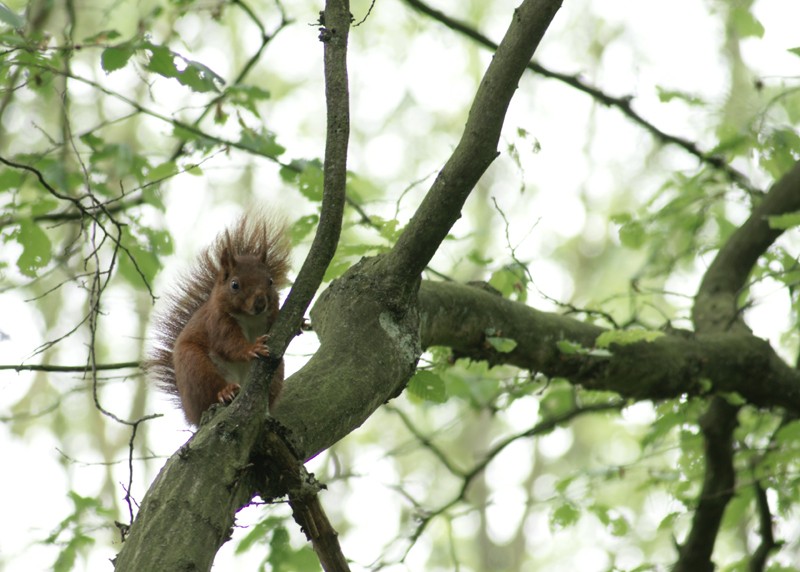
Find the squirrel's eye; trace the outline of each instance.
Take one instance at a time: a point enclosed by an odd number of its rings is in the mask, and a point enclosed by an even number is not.
[[[240,287],[238,280],[234,279],[235,280],[231,280],[230,285],[231,290],[236,291],[238,291]]]

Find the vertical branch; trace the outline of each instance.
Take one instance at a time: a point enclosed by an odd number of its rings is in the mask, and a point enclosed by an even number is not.
[[[778,545],[775,541],[773,530],[772,516],[768,502],[766,492],[759,481],[754,482],[756,507],[759,523],[759,530],[762,540],[760,544],[753,554],[750,561],[749,566],[750,572],[763,572],[766,566],[767,560],[770,554]]]
[[[700,427],[704,438],[706,465],[704,479],[690,532],[685,542],[680,548],[680,557],[672,572],[712,572],[715,568],[711,558],[725,509],[733,494],[735,482],[735,471],[733,463],[733,432],[737,424],[737,413],[739,408],[728,403],[723,397],[715,396],[707,411],[700,417]]]
[[[761,203],[754,209],[747,221],[730,236],[706,271],[695,299],[692,315],[696,332],[705,334],[732,331],[748,332],[736,303],[739,294],[758,259],[783,231],[769,226],[769,216],[797,210],[800,205],[800,161],[773,186]],[[735,483],[733,432],[737,424],[738,407],[730,404],[723,397],[715,396],[699,421],[705,442],[705,476],[690,531],[685,542],[679,549],[679,557],[674,572],[700,572],[711,571],[715,568],[711,557],[726,506],[732,497]]]
[[[288,343],[300,329],[303,316],[321,283],[325,272],[336,251],[340,235],[346,194],[346,178],[350,123],[348,77],[346,56],[350,22],[349,0],[327,0],[325,10],[321,15],[320,41],[324,43],[324,61],[327,116],[327,126],[324,164],[323,197],[319,224],[308,255],[284,304],[280,315],[270,334],[277,349],[283,348],[278,355],[282,355]]]

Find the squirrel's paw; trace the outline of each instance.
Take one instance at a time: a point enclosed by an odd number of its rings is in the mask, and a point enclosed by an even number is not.
[[[222,404],[227,404],[231,403],[238,394],[240,390],[240,385],[232,383],[229,383],[221,390],[217,393],[217,401]]]
[[[255,359],[259,357],[269,357],[269,352],[266,344],[269,337],[267,334],[265,334],[258,337],[252,345],[248,353],[249,359]]]

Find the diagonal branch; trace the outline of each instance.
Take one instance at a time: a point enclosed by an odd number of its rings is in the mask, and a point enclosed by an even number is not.
[[[497,156],[497,147],[505,115],[520,78],[550,23],[561,5],[561,0],[526,0],[517,9],[508,30],[496,51],[475,96],[461,139],[453,153],[441,171],[418,209],[386,260],[389,272],[409,282],[418,278],[459,216],[465,201],[484,172]]]
[[[696,298],[692,316],[697,331],[725,330],[739,318],[737,299],[758,259],[785,230],[770,227],[768,217],[800,210],[800,161],[775,183],[763,199],[753,210],[748,220],[733,233],[720,250],[704,276]]]

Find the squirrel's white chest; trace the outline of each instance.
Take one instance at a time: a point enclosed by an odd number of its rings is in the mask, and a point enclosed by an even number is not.
[[[212,354],[211,358],[225,380],[230,383],[236,383],[240,385],[244,385],[252,365],[250,361],[240,362],[232,362],[222,359],[218,356]],[[258,337],[266,333],[268,328],[267,323],[267,317],[266,312],[255,316],[248,315],[240,316],[232,315],[238,324],[244,336],[249,343],[253,343]]]
[[[241,328],[242,332],[247,340],[252,344],[256,339],[256,338],[266,333],[268,328],[267,321],[267,313],[262,313],[258,315],[233,315],[233,317]]]

